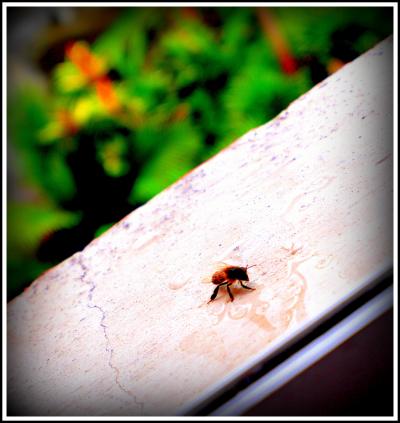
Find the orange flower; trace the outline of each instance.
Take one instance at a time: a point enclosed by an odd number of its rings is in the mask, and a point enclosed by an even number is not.
[[[66,48],[66,55],[75,65],[87,78],[91,82],[95,80],[100,77],[106,73],[106,69],[104,61],[92,54],[86,44],[82,42],[74,42],[68,44]]]
[[[120,107],[120,103],[115,92],[112,82],[107,76],[102,76],[104,77],[98,79],[95,83],[96,92],[100,100],[110,113],[116,112]]]
[[[111,113],[118,111],[120,107],[120,103],[116,94],[112,81],[107,75],[107,69],[104,61],[92,53],[84,42],[73,42],[66,46],[66,55],[71,61],[87,79],[89,84],[93,85],[100,100],[107,110]]]

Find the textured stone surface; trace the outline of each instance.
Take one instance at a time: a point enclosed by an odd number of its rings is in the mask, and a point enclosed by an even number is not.
[[[392,131],[392,40],[388,39],[327,79],[292,104],[273,121],[248,133],[228,148],[190,173],[142,207],[136,210],[87,247],[40,277],[27,290],[8,305],[8,411],[26,415],[171,415],[258,354],[272,350],[276,344],[364,285],[368,277],[391,265],[392,253],[393,136]],[[234,288],[235,301],[231,303],[223,288],[214,303],[206,304],[214,288],[209,279],[219,262],[241,265],[257,264],[249,270],[251,291]]]

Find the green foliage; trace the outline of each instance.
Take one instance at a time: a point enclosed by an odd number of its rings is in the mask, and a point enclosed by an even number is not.
[[[22,253],[26,255],[32,254],[38,247],[43,237],[60,228],[66,228],[71,227],[78,223],[80,216],[77,214],[64,211],[56,208],[49,204],[37,204],[9,202],[7,210],[7,222],[8,250],[9,258]]]
[[[61,95],[68,95],[79,94],[85,91],[86,80],[75,64],[67,61],[60,64],[55,68],[53,75],[53,83],[54,89],[56,94]]]
[[[143,9],[125,9],[116,23],[109,28],[97,39],[93,45],[93,51],[101,57],[105,58],[110,67],[118,70],[124,78],[130,78],[139,72],[145,58],[148,46],[146,40],[146,27],[154,20],[149,10]]]
[[[127,151],[128,147],[126,143],[124,138],[120,135],[115,135],[114,137],[106,141],[99,144],[97,152],[97,157],[99,161],[103,166],[105,171],[109,176],[113,177],[117,177],[121,176],[125,174],[129,171],[130,164],[126,156]]]
[[[201,140],[200,135],[197,129],[187,121],[169,127],[168,130],[159,133],[159,142],[162,147],[154,158],[145,165],[135,184],[131,194],[131,202],[137,201],[145,202],[170,185],[193,168],[196,163],[194,159],[201,149]],[[187,160],[192,157],[192,160]]]
[[[101,234],[133,208],[141,205],[196,166],[254,127],[263,124],[278,114],[294,100],[313,86],[316,77],[322,79],[328,75],[331,59],[338,59],[344,62],[367,50],[392,32],[391,9],[371,7],[357,8],[330,8],[289,7],[268,9],[298,68],[292,74],[282,68],[278,48],[261,24],[257,8],[130,8],[122,9],[119,17],[92,42],[79,42],[51,72],[48,90],[25,85],[10,94],[8,106],[9,131],[18,172],[35,190],[44,200],[40,204],[8,202],[8,265],[10,289],[14,294],[54,262],[53,258],[36,260],[38,246],[46,242],[48,234],[70,229],[73,235],[62,238],[61,244],[71,242],[69,251],[83,247],[75,239],[85,234],[86,240]],[[49,248],[56,253],[59,245]]]
[[[96,230],[94,237],[96,238],[100,236],[112,227],[116,222],[112,222],[101,226]]]
[[[232,80],[223,97],[227,115],[229,116],[227,130],[232,135],[245,132],[253,127],[261,125],[275,116],[279,110],[283,110],[289,103],[301,95],[309,86],[308,76],[303,70],[290,78],[284,75],[277,69],[272,68],[262,73],[256,73],[259,68],[257,63],[248,63]]]
[[[54,134],[54,139],[60,142],[55,148],[48,147],[54,140],[43,139],[43,132],[49,125],[58,123],[51,120],[50,106],[51,100],[45,93],[34,87],[28,86],[16,94],[9,102],[8,122],[13,143],[18,152],[20,167],[19,171],[25,179],[34,183],[41,191],[45,191],[49,198],[56,203],[60,203],[72,197],[75,192],[74,182],[69,168],[65,160],[65,156],[68,149],[66,145],[69,140],[62,140],[60,133]]]
[[[336,31],[346,28],[355,28],[360,25],[363,29],[360,39],[367,34],[369,39],[364,44],[360,43],[357,49],[358,40],[352,45],[359,54],[374,46],[378,41],[391,34],[393,25],[390,19],[390,10],[387,8],[363,8],[345,7],[296,7],[294,8],[277,8],[276,12],[280,19],[280,23],[289,41],[294,54],[298,57],[306,55],[315,55],[319,57],[322,62],[326,64],[331,57],[330,52],[330,48],[332,44],[332,34]],[[371,36],[375,33],[375,37]]]
[[[80,215],[67,212],[57,209],[49,204],[35,205],[37,204],[9,202],[7,206],[7,262],[8,284],[8,297],[11,298],[19,293],[26,285],[51,266],[51,263],[38,261],[35,257],[36,252],[44,238],[59,229],[73,227],[80,219]]]

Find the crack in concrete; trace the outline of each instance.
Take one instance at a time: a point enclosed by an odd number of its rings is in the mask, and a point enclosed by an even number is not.
[[[80,280],[84,283],[90,286],[88,293],[88,300],[87,307],[91,309],[97,309],[101,314],[101,318],[100,325],[102,328],[105,340],[106,340],[106,350],[109,354],[108,365],[113,371],[115,375],[115,381],[118,387],[125,393],[134,399],[135,403],[140,407],[140,414],[143,415],[144,403],[137,401],[136,396],[128,389],[123,386],[120,381],[120,371],[113,363],[113,356],[114,350],[111,346],[110,340],[107,331],[107,327],[105,323],[106,315],[105,311],[98,305],[93,303],[93,293],[96,287],[95,281],[87,280],[86,277],[89,270],[84,263],[81,255],[79,255],[78,262],[81,267],[83,271],[82,275],[80,276]]]

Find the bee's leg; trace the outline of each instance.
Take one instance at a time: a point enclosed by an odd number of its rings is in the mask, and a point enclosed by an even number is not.
[[[255,290],[255,288],[252,288],[247,286],[241,281],[239,281],[241,286],[246,289],[253,290]]]
[[[231,301],[234,301],[234,298],[232,293],[229,287],[229,285],[227,285],[227,290],[230,297]]]
[[[218,291],[221,286],[226,284],[228,282],[224,282],[220,284],[214,289],[213,294],[212,294],[208,303],[212,302],[216,297],[218,293]]]

